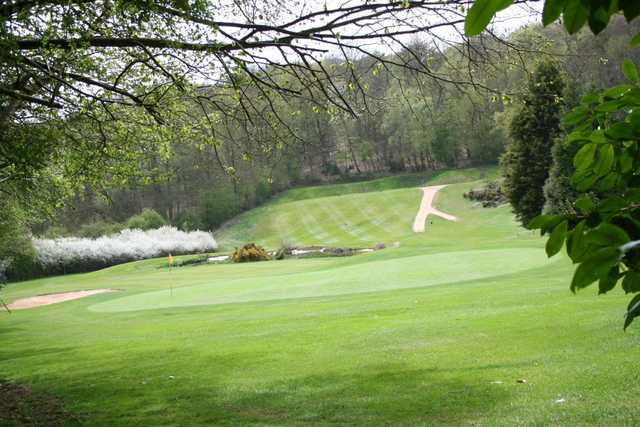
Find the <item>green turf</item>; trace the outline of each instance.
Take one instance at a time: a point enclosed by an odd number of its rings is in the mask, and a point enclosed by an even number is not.
[[[3,293],[7,300],[40,293],[108,287],[123,291],[0,316],[0,376],[31,385],[34,389],[57,395],[88,425],[440,425],[637,425],[640,421],[638,407],[638,368],[634,355],[640,343],[637,327],[623,334],[620,326],[626,297],[618,293],[596,298],[594,288],[572,296],[567,287],[572,268],[567,258],[544,260],[542,239],[516,226],[508,206],[486,210],[462,199],[461,193],[478,183],[449,185],[437,197],[437,207],[461,218],[455,223],[435,218],[423,235],[409,232],[421,196],[416,189],[401,189],[270,203],[271,216],[255,215],[252,229],[246,215],[238,221],[246,230],[224,231],[230,236],[277,244],[278,237],[268,235],[296,222],[291,205],[332,203],[359,232],[340,227],[333,213],[315,221],[316,232],[299,227],[290,234],[306,244],[314,232],[350,245],[381,241],[399,242],[399,246],[355,257],[275,261],[251,264],[194,266],[167,270],[164,259],[132,263],[93,273],[44,279],[10,285]],[[292,213],[278,226],[268,224],[281,212]],[[367,210],[386,212],[379,216],[352,218]],[[389,218],[375,227],[372,220]],[[400,226],[390,218],[396,212]]]

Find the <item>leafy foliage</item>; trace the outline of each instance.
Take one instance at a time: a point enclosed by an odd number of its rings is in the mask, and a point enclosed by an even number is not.
[[[32,267],[36,255],[32,244],[29,230],[27,226],[27,219],[24,212],[14,203],[7,199],[3,200],[0,199],[0,210],[2,213],[0,216],[0,284],[9,278],[27,278]]]
[[[503,173],[505,177],[504,186],[505,195],[511,204],[518,219],[524,224],[528,223],[532,218],[540,214],[544,205],[543,187],[548,177],[548,172],[551,161],[551,146],[559,132],[560,114],[562,110],[562,95],[564,84],[558,70],[552,63],[544,62],[538,65],[529,84],[528,92],[525,96],[523,105],[511,122],[511,132],[512,140],[502,161]]]
[[[598,34],[606,28],[612,16],[622,11],[628,22],[640,15],[640,3],[634,0],[622,0],[618,1],[608,0],[545,0],[542,17],[542,21],[545,26],[554,22],[562,16],[564,26],[569,34],[576,34],[586,23],[594,34]],[[465,19],[465,35],[472,36],[480,34],[487,26],[496,13],[511,5],[514,0],[475,0]]]
[[[629,80],[629,84],[613,87],[597,95],[591,94],[584,97],[580,105],[564,117],[564,124],[573,128],[567,139],[567,143],[574,145],[578,151],[573,160],[575,171],[570,180],[579,192],[596,191],[604,196],[595,201],[586,195],[574,202],[575,214],[541,216],[533,220],[528,226],[550,235],[547,251],[549,256],[556,254],[564,241],[570,258],[578,265],[571,284],[572,291],[584,288],[598,281],[599,293],[607,293],[620,281],[625,292],[636,294],[640,292],[640,180],[638,174],[640,166],[640,81],[631,62],[625,62],[623,71]],[[625,328],[640,314],[640,295],[635,295],[628,307]]]
[[[560,215],[541,215],[530,220],[528,227],[550,235],[546,247],[547,256],[553,256],[565,246],[569,256],[577,266],[571,284],[571,291],[577,291],[598,281],[599,293],[608,293],[620,281],[624,292],[635,294],[628,305],[624,326],[625,330],[640,313],[640,79],[637,66],[633,61],[627,60],[622,64],[622,72],[629,83],[612,87],[598,94],[590,94],[583,97],[581,103],[563,118],[564,125],[573,130],[566,138],[566,144],[574,144],[576,151],[573,161],[574,170],[570,182],[579,193],[595,191],[603,195],[598,201],[585,194],[574,202],[575,213]],[[640,3],[632,0],[614,1],[586,0],[545,0],[542,24],[548,25],[562,16],[566,30],[571,34],[575,33],[587,23],[594,33],[598,34],[607,26],[612,15],[622,11],[628,22],[640,15]],[[467,16],[467,20],[481,23],[466,30],[468,34],[479,33],[487,24],[476,16]],[[500,3],[483,1],[488,11],[481,12],[490,18],[503,7]],[[631,39],[631,47],[640,45],[640,34]]]

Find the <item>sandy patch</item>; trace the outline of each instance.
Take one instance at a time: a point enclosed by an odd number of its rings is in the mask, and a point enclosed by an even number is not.
[[[423,192],[423,196],[420,207],[413,224],[413,231],[418,233],[425,231],[425,223],[428,215],[435,215],[451,221],[457,221],[457,217],[441,212],[432,206],[435,196],[438,191],[447,185],[441,185],[439,186],[431,186],[422,188]]]
[[[97,294],[118,291],[115,289],[97,289],[93,290],[88,290],[60,293],[48,294],[19,299],[8,305],[9,309],[14,310],[25,309],[54,304],[86,297]]]

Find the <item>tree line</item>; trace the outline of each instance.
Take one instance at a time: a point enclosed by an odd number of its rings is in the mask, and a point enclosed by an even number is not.
[[[552,148],[559,132],[549,137],[542,150],[529,142],[530,136],[517,134],[513,128],[521,107],[529,102],[527,89],[537,63],[548,62],[558,71],[557,83],[550,101],[558,117],[577,103],[581,95],[623,81],[618,69],[626,58],[639,56],[625,48],[629,36],[640,27],[636,24],[628,25],[620,17],[595,39],[585,31],[572,38],[558,26],[529,25],[510,34],[504,39],[478,39],[477,58],[453,48],[445,49],[416,40],[411,46],[380,61],[367,56],[347,61],[329,58],[323,64],[345,100],[357,112],[355,116],[333,107],[330,102],[320,96],[309,99],[270,98],[263,95],[247,81],[243,96],[250,100],[252,110],[240,118],[229,119],[228,113],[205,101],[177,100],[171,107],[176,113],[172,132],[163,134],[173,142],[167,151],[146,159],[135,167],[157,177],[152,181],[112,181],[98,191],[90,186],[78,194],[54,223],[62,227],[51,231],[77,231],[83,224],[95,222],[109,224],[121,222],[145,208],[152,208],[173,224],[184,229],[215,229],[238,213],[262,203],[277,193],[293,186],[360,179],[382,174],[414,172],[492,164],[514,155],[514,138],[522,140],[531,152],[522,155],[529,158],[540,157],[544,179],[552,162],[552,151],[562,150],[562,145]],[[410,65],[415,55],[428,62],[434,71],[455,81],[473,81],[473,86],[443,82],[421,73]],[[565,192],[571,192],[567,179],[559,178],[566,185],[548,189],[549,200],[557,193],[557,204],[566,203]],[[296,84],[272,69],[269,79],[294,88]],[[217,90],[219,97],[232,99],[237,95],[212,87],[200,87],[201,94]],[[545,202],[540,189],[535,205]],[[566,178],[567,168],[555,168]]]

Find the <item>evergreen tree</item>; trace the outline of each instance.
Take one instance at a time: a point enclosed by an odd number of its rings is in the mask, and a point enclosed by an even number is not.
[[[560,115],[563,109],[562,96],[564,85],[561,75],[555,65],[549,62],[542,62],[537,67],[530,80],[520,111],[514,116],[510,127],[511,141],[502,160],[503,174],[505,178],[504,187],[505,193],[517,217],[523,224],[527,224],[530,220],[541,213],[545,202],[543,187],[548,177],[552,158],[551,150],[555,139],[559,134]]]
[[[579,197],[579,193],[574,189],[570,182],[570,178],[574,172],[573,159],[579,147],[574,144],[567,144],[563,139],[559,138],[554,143],[552,149],[552,164],[549,170],[549,176],[544,187],[544,196],[545,200],[544,213],[549,214],[575,214],[573,203]]]
[[[575,171],[573,163],[573,159],[579,147],[577,144],[570,144],[566,143],[564,137],[556,139],[552,147],[552,163],[549,170],[549,176],[545,184],[544,189],[545,204],[543,210],[545,214],[550,214],[554,215],[563,214],[575,214],[574,203],[580,195],[574,188],[571,183],[571,177]],[[581,86],[581,82],[568,79],[563,97],[563,106],[565,111],[569,110],[579,105],[582,93],[586,91]]]

